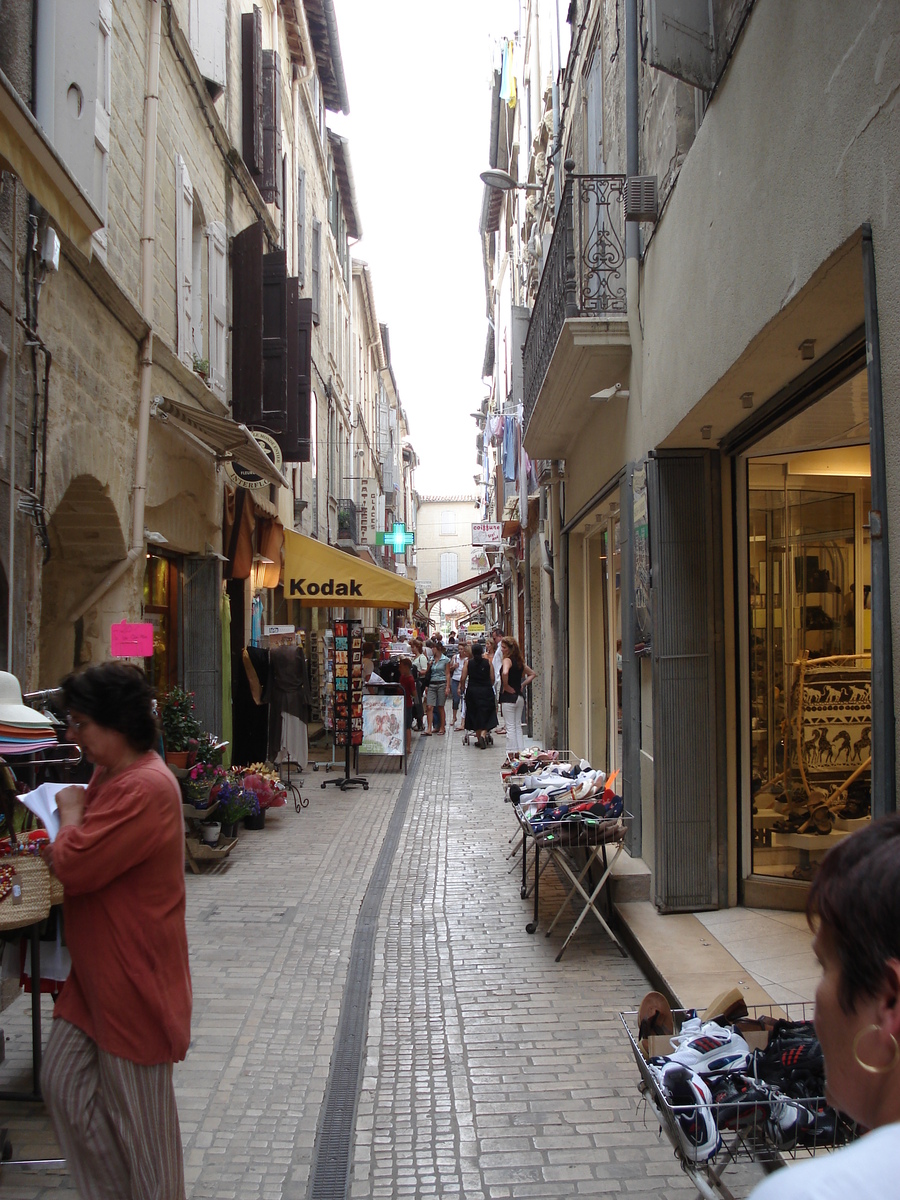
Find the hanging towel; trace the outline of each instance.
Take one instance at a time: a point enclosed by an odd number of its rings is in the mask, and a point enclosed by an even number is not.
[[[502,451],[503,473],[504,480],[508,482],[514,482],[516,477],[517,461],[516,425],[514,417],[504,417],[504,426]]]

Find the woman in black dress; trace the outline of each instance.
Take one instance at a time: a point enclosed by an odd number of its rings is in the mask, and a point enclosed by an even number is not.
[[[484,644],[479,642],[472,647],[472,659],[467,661],[463,669],[459,684],[460,693],[465,689],[465,703],[466,707],[465,728],[476,733],[478,747],[484,749],[488,743],[489,731],[498,726],[494,688],[494,671],[492,662],[484,657]]]

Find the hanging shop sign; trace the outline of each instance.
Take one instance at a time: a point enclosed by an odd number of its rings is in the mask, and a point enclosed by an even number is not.
[[[376,478],[362,478],[360,482],[359,535],[361,545],[376,545],[376,533],[382,527],[378,522],[378,503],[379,493]]]
[[[112,657],[124,657],[147,658],[153,656],[153,642],[154,626],[151,622],[131,623],[123,621],[110,627],[110,652]]]
[[[502,527],[500,522],[483,522],[471,524],[471,545],[480,546],[500,543],[502,535]]]
[[[376,536],[376,545],[391,546],[395,555],[402,555],[407,547],[414,544],[415,536],[412,532],[408,532],[403,523],[394,523],[392,533],[378,532]]]
[[[232,459],[226,465],[226,474],[233,484],[254,491],[270,487],[270,481],[254,473]],[[258,430],[250,430],[253,437],[279,472],[283,463],[282,451],[278,443],[272,435],[264,431]]]

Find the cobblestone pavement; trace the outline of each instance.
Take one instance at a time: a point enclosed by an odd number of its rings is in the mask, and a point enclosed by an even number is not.
[[[349,1179],[352,1197],[567,1197],[611,1194],[679,1200],[696,1195],[654,1122],[637,1104],[636,1072],[616,1014],[637,1004],[648,985],[633,961],[622,958],[594,920],[586,921],[559,964],[553,960],[565,933],[527,935],[531,903],[520,898],[518,868],[506,860],[515,823],[500,797],[498,770],[503,751],[468,748],[456,737],[423,739],[413,758],[410,805],[386,887],[378,926],[367,1043]],[[193,1200],[305,1200],[356,920],[403,778],[385,771],[370,775],[370,791],[319,789],[324,775],[309,772],[302,790],[312,802],[300,815],[290,808],[269,814],[269,829],[243,833],[232,862],[220,874],[187,875],[188,923],[194,990],[193,1040],[186,1062],[175,1067],[189,1196]],[[0,1018],[8,1040],[0,1087],[28,1086],[30,1000],[21,996]],[[10,1126],[16,1158],[58,1154],[40,1106],[0,1105],[0,1122]],[[0,1195],[23,1200],[76,1200],[66,1173],[0,1170]],[[563,893],[542,881],[542,915],[554,912]]]

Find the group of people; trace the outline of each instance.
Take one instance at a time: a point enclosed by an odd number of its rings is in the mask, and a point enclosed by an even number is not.
[[[72,968],[57,1004],[42,1071],[43,1093],[79,1195],[113,1200],[184,1200],[184,1171],[172,1071],[189,1047],[192,996],[186,931],[182,812],[178,785],[156,752],[159,739],[151,688],[140,669],[115,662],[92,666],[62,682],[69,738],[79,744],[95,769],[88,788],[68,787],[57,794],[61,830],[45,858],[65,887],[64,918]],[[807,913],[822,974],[816,994],[815,1030],[823,1051],[828,1101],[870,1132],[844,1149],[770,1176],[754,1191],[754,1200],[805,1200],[852,1195],[862,1200],[885,1200],[896,1195],[900,1161],[900,814],[879,819],[839,843],[823,858],[807,900]],[[494,667],[480,643],[466,659],[458,681],[484,737],[496,715],[493,694]],[[519,708],[514,696],[531,675],[502,634],[501,695],[508,729]],[[445,701],[451,679],[444,667]]]
[[[464,729],[475,734],[479,749],[493,744],[492,730],[506,735],[508,750],[524,749],[522,718],[524,707],[524,690],[537,676],[526,662],[515,639],[505,636],[499,627],[492,632],[493,651],[490,657],[484,642],[469,643],[450,634],[446,646],[440,633],[428,640],[416,638],[410,643],[411,655],[400,657],[400,681],[407,698],[406,711],[407,751],[410,747],[411,732],[414,727],[424,736],[444,736],[447,726],[446,704],[452,702],[452,730]]]

